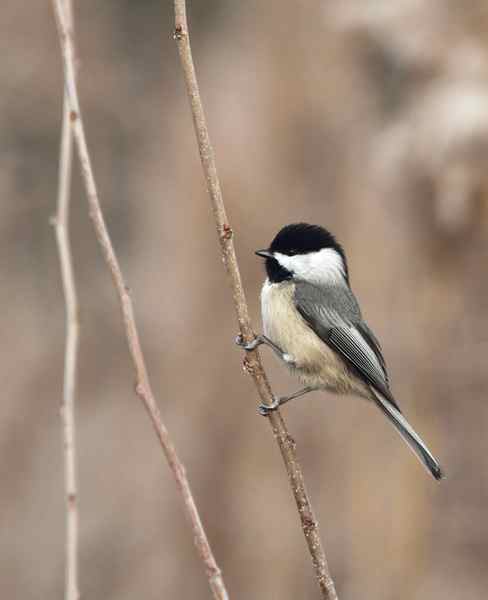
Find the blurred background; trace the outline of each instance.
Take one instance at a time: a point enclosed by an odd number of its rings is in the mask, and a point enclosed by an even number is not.
[[[379,412],[363,401],[316,393],[285,408],[284,414],[298,449],[341,600],[480,599],[488,589],[488,452],[487,425],[488,280],[488,7],[483,0],[461,3],[451,0],[245,1],[190,2],[189,13],[196,64],[253,321],[259,331],[259,292],[264,270],[252,251],[267,245],[282,224],[300,220],[324,225],[336,233],[348,251],[352,284],[368,321],[382,341],[396,396],[408,417],[444,465],[448,479],[434,484]],[[206,193],[172,33],[172,2],[87,1],[75,2],[81,100],[103,207],[133,297],[153,387],[166,422],[187,468],[199,508],[232,598],[318,598],[318,592],[281,458],[267,422],[258,416],[256,390],[242,369],[242,353],[234,347],[236,323]],[[0,278],[3,392],[0,407],[0,596],[27,599],[61,597],[63,588],[64,504],[60,409],[64,342],[64,309],[54,234],[48,220],[55,210],[62,99],[62,67],[50,4],[6,1],[2,4],[0,84]],[[81,344],[77,406],[82,597],[93,599],[210,598],[172,478],[142,406],[133,393],[133,378],[114,290],[95,240],[77,167],[74,171],[72,223],[74,255],[81,306]],[[266,350],[262,351],[276,393],[295,391],[296,383]]]

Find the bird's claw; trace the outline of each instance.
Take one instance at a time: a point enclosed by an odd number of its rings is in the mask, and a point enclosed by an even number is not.
[[[274,398],[272,403],[271,404],[267,404],[261,403],[258,408],[260,415],[267,417],[270,413],[275,411],[279,408],[280,404],[280,399],[278,398]]]
[[[259,338],[254,338],[254,340],[248,343],[245,342],[241,334],[238,334],[235,340],[236,345],[240,346],[243,349],[247,351],[251,351],[255,349],[259,344]]]

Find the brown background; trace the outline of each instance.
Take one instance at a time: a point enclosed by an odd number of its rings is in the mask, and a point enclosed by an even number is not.
[[[444,464],[449,479],[437,486],[424,472],[377,410],[359,400],[315,394],[285,409],[285,416],[298,447],[341,600],[481,599],[488,588],[487,450],[487,304],[488,12],[485,2],[429,1],[224,1],[192,2],[190,14],[197,67],[251,311],[257,329],[262,268],[252,250],[265,246],[282,224],[299,220],[321,223],[336,233],[348,250],[352,282],[368,321],[381,339],[397,397],[407,415]],[[241,354],[233,345],[236,326],[204,186],[173,40],[171,2],[112,0],[84,0],[76,9],[82,105],[103,206],[134,300],[153,385],[165,419],[186,463],[201,512],[233,599],[318,598],[318,594],[282,463],[266,422],[256,415],[256,393],[241,368]],[[31,599],[61,597],[63,585],[63,479],[59,412],[62,384],[64,314],[54,235],[48,221],[55,209],[62,89],[59,49],[49,3],[6,1],[0,19],[0,281],[2,348],[2,400],[0,404],[0,596]],[[133,392],[133,380],[114,291],[95,242],[79,177],[75,168],[72,226],[82,323],[77,414],[81,532],[81,588],[84,599],[209,598],[209,593],[171,477],[145,413]],[[294,390],[296,385],[271,355],[263,351],[277,393]]]

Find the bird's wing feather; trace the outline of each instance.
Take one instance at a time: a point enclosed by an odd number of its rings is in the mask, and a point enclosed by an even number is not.
[[[360,321],[356,326],[357,328],[368,343],[368,344],[374,352],[382,368],[385,379],[389,386],[389,377],[387,372],[385,360],[383,356],[381,346],[378,340],[375,335],[372,331],[364,321]]]
[[[389,389],[388,379],[384,361],[379,344],[373,334],[362,320],[357,302],[349,288],[343,287],[339,289],[320,287],[305,282],[301,282],[296,284],[295,293],[295,302],[297,309],[312,330],[330,347],[339,354],[353,370],[357,372],[362,379],[380,393],[399,410],[397,405]]]

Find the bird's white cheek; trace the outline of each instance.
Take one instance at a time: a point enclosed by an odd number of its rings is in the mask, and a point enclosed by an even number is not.
[[[344,279],[345,268],[341,256],[333,249],[327,248],[320,251],[304,255],[287,256],[279,253],[275,253],[276,260],[285,268],[292,273],[297,279],[301,279],[319,284],[323,283],[340,282]]]
[[[294,266],[293,259],[296,257],[292,257],[276,252],[275,254],[274,252],[274,257],[280,265],[286,269],[291,272],[294,272]]]

